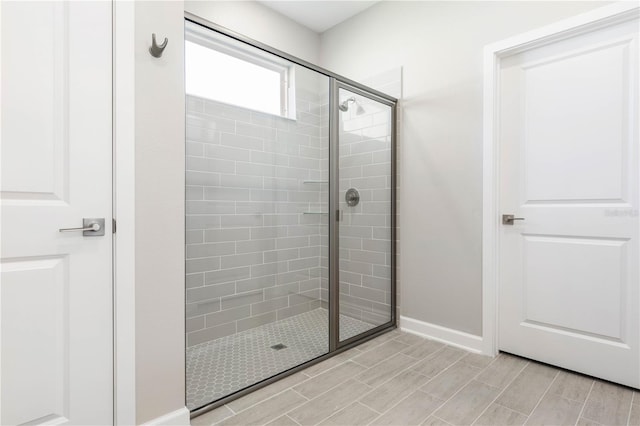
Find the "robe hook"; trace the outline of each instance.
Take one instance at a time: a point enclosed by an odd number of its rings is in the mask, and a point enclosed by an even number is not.
[[[152,32],[152,45],[149,49],[150,54],[154,57],[159,58],[162,56],[163,52],[167,45],[168,41],[168,40],[165,36],[165,38],[162,44],[158,45],[156,41],[156,34]]]

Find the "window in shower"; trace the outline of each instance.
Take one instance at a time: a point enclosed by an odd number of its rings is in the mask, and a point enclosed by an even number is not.
[[[187,94],[248,109],[295,119],[295,102],[290,102],[290,98],[295,100],[295,94],[289,92],[295,87],[294,70],[290,63],[276,59],[265,58],[263,54],[252,52],[244,46],[235,45],[224,40],[216,40],[194,33],[188,34],[185,44],[185,72],[188,77],[185,82],[185,89]]]

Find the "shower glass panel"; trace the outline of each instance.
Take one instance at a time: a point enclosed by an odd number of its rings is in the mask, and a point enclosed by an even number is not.
[[[392,319],[392,225],[392,106],[361,90],[339,87],[337,96],[338,110],[338,207],[340,211],[338,224],[339,302],[340,322],[339,339],[342,343],[360,334],[389,323]]]
[[[187,22],[185,51],[186,75],[186,223],[187,407],[195,410],[324,354],[329,350],[328,317],[328,233],[329,77],[191,22]]]

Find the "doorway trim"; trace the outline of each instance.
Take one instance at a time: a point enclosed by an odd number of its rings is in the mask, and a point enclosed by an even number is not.
[[[113,142],[113,211],[112,216],[117,222],[117,233],[113,234],[113,387],[113,419],[115,425],[137,424],[136,389],[136,345],[135,322],[136,317],[135,294],[135,45],[132,41],[135,37],[135,4],[131,2],[123,2],[113,1],[112,6],[112,44]]]
[[[640,15],[640,6],[635,2],[621,2],[603,7],[554,23],[550,25],[485,46],[484,53],[483,138],[483,216],[482,251],[482,286],[483,326],[482,353],[494,357],[499,351],[498,319],[499,309],[498,293],[499,283],[500,250],[498,233],[499,229],[499,214],[500,196],[499,192],[500,174],[499,165],[500,143],[498,138],[499,120],[499,70],[502,59],[513,55],[590,31],[594,29],[632,20]]]

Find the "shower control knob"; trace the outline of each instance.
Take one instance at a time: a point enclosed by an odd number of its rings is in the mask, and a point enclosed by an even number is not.
[[[351,188],[346,191],[345,196],[345,200],[348,206],[352,207],[356,206],[359,202],[360,198],[359,192],[355,188]]]

